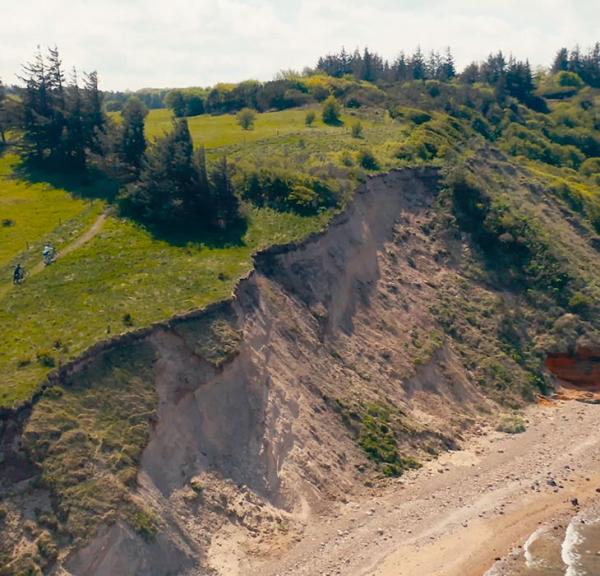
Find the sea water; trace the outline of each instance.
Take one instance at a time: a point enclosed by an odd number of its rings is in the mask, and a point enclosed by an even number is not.
[[[580,512],[571,519],[566,526],[554,524],[544,525],[531,534],[523,546],[517,549],[508,557],[498,562],[485,576],[600,576],[600,507]]]

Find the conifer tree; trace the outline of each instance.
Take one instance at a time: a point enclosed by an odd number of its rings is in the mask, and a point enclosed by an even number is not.
[[[101,135],[106,129],[107,120],[103,108],[103,100],[101,92],[98,85],[98,76],[96,71],[85,74],[83,91],[84,93],[83,114],[84,120],[84,139],[85,145],[92,153],[99,153],[101,149],[100,143],[101,139]]]
[[[142,167],[142,164],[147,145],[145,135],[145,119],[148,113],[146,106],[136,97],[130,97],[127,101],[122,111],[122,131],[120,141],[119,151],[122,162],[127,166],[134,176],[138,176]]]
[[[84,132],[82,102],[81,91],[78,84],[77,71],[73,70],[71,81],[65,91],[65,124],[63,132],[63,147],[64,161],[71,167],[77,170],[84,169],[86,164],[86,157],[84,145]]]
[[[172,131],[157,140],[153,147],[148,150],[139,181],[130,187],[121,199],[121,204],[124,209],[143,220],[159,224],[193,223],[199,219],[197,202],[198,194],[198,173],[194,160],[192,140],[186,120],[175,120]]]
[[[226,156],[222,156],[216,163],[212,170],[210,175],[211,195],[211,204],[210,206],[212,223],[221,229],[225,229],[239,219],[239,200],[235,194],[231,180],[229,165]]]

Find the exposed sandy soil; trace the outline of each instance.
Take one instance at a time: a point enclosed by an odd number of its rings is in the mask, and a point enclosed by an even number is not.
[[[243,573],[258,576],[327,575],[412,576],[482,576],[501,557],[520,544],[543,522],[560,519],[575,509],[570,499],[577,498],[580,505],[586,506],[600,498],[600,437],[597,432],[600,421],[600,406],[572,401],[558,401],[533,407],[527,413],[529,424],[526,433],[513,436],[486,429],[466,442],[466,449],[447,454],[423,468],[340,506],[333,518],[311,521],[299,544],[285,557]]]

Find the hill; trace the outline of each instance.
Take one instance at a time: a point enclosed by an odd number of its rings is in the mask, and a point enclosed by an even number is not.
[[[308,86],[303,106],[256,113],[253,129],[244,131],[233,114],[198,114],[174,125],[171,110],[151,110],[144,120],[145,134],[152,140],[138,174],[123,165],[120,149],[128,113],[111,112],[102,151],[86,147],[85,170],[71,171],[16,155],[16,146],[7,147],[1,161],[0,348],[1,385],[0,574],[40,573],[60,569],[70,574],[232,573],[230,550],[254,568],[290,548],[307,524],[352,494],[419,467],[462,442],[480,424],[522,427],[521,409],[557,385],[546,363],[549,355],[599,349],[600,213],[600,91],[584,82],[557,93],[563,77],[556,72],[522,93],[514,87],[506,93],[482,79],[451,78],[389,82],[317,74],[295,82]],[[164,225],[123,210],[122,196],[154,189],[141,184],[150,167],[180,163],[182,149],[168,139],[185,125],[197,150],[206,149],[209,173],[226,154],[229,185],[242,205],[234,224],[214,226],[201,219]],[[323,122],[317,87],[324,87],[341,113],[334,123]],[[76,158],[60,139],[42,160]],[[40,251],[47,241],[57,246],[58,260],[45,268]],[[28,273],[22,285],[11,285],[11,268],[20,261]],[[206,165],[195,159],[189,166],[197,187]]]

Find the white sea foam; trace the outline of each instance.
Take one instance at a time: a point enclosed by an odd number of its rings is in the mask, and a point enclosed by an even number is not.
[[[561,553],[562,560],[567,568],[564,576],[585,576],[580,570],[580,556],[576,553],[576,546],[582,542],[582,538],[573,520],[567,528],[564,540],[562,544]]]
[[[524,555],[527,568],[533,568],[537,567],[541,565],[540,561],[535,559],[535,558],[531,551],[531,547],[546,531],[547,533],[548,528],[542,526],[532,533],[524,545],[523,550]]]

